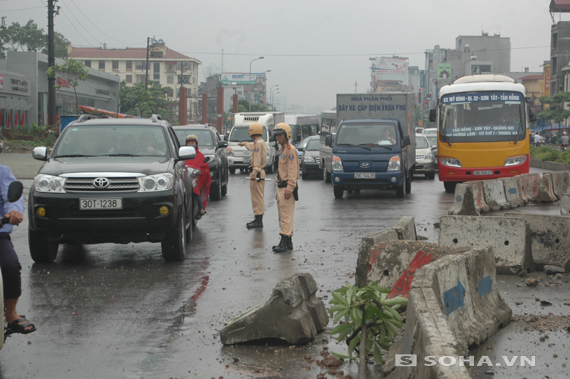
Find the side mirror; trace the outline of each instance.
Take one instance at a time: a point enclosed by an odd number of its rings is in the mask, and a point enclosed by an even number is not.
[[[192,159],[196,157],[196,151],[194,147],[192,146],[183,146],[179,148],[178,156],[177,160],[185,160]]]
[[[436,122],[436,109],[431,109],[429,113],[429,118],[430,122]]]
[[[18,201],[21,197],[23,193],[23,184],[19,181],[15,181],[11,182],[8,189],[7,200],[2,202],[3,203],[7,201],[10,202],[14,202]]]
[[[205,157],[203,161],[203,163],[206,163],[210,161],[210,157]]]
[[[533,108],[529,108],[529,121],[531,122],[535,122],[537,119],[537,114],[535,109]]]
[[[432,146],[431,149],[432,151],[437,150],[437,146]]]
[[[33,150],[33,151],[32,155],[34,159],[42,161],[46,161],[47,159],[47,147],[35,147]]]
[[[333,146],[332,145],[332,137],[331,135],[327,135],[325,138],[325,145],[329,147]]]
[[[297,147],[297,150],[302,152],[303,150],[304,152],[304,147]]]
[[[219,141],[217,147],[220,148],[224,148],[228,146],[228,142],[224,140],[225,141]]]
[[[403,138],[403,142],[404,146],[407,146],[411,144],[410,138],[409,135],[405,135]]]

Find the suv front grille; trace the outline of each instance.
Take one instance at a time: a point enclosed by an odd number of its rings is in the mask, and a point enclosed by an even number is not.
[[[139,183],[137,178],[130,177],[116,178],[107,178],[109,181],[109,185],[104,188],[95,187],[94,181],[97,177],[87,178],[70,178],[72,177],[66,179],[64,189],[67,192],[74,192],[95,191],[108,192],[112,191],[125,192],[129,191],[131,192],[135,192],[139,190]]]

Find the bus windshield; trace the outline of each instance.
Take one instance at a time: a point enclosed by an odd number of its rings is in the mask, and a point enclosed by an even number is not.
[[[441,97],[440,114],[440,128],[441,140],[447,142],[487,142],[521,140],[525,139],[526,135],[524,112],[524,98],[522,93],[512,92],[472,92],[445,95]]]

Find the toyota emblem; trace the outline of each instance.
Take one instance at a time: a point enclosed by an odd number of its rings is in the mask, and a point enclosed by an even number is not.
[[[363,168],[368,168],[370,167],[370,163],[368,162],[362,162],[364,163],[360,163],[360,167]]]
[[[95,188],[102,189],[107,188],[110,184],[109,180],[106,178],[97,178],[93,180],[93,185]]]

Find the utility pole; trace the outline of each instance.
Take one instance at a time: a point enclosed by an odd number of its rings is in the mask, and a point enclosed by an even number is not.
[[[54,21],[54,3],[58,0],[48,0],[48,68],[55,66],[55,62]],[[48,123],[51,127],[56,125],[56,103],[55,82],[56,78],[55,77],[48,77]]]
[[[148,78],[149,60],[149,51],[150,41],[150,37],[147,37],[147,41],[146,58],[146,65],[145,84],[145,92],[147,91],[148,87]]]

